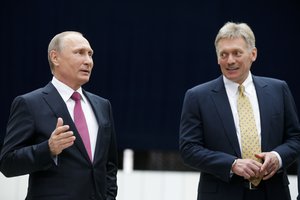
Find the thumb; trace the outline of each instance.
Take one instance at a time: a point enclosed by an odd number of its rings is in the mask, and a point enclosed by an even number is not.
[[[61,127],[59,126],[63,126],[63,120],[60,116],[57,120],[56,128]]]
[[[265,157],[265,153],[259,153],[254,155],[256,156],[254,157],[261,159],[263,159]]]

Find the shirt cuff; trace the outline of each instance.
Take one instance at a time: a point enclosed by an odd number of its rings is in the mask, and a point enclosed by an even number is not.
[[[279,154],[275,151],[271,151],[271,153],[273,153],[277,156],[279,163],[279,170],[282,166],[282,160]]]
[[[236,158],[232,164],[230,172],[230,179],[232,177],[234,173],[233,174],[232,168],[236,163],[238,158]]]
[[[58,156],[52,156],[52,158],[56,166],[58,165]]]

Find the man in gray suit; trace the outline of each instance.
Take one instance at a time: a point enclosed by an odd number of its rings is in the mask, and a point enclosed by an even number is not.
[[[0,163],[1,171],[7,177],[29,174],[29,182],[26,200],[115,200],[117,193],[117,151],[114,125],[111,106],[108,100],[83,90],[82,86],[89,81],[93,66],[93,51],[87,39],[79,32],[67,31],[56,35],[51,41],[48,48],[48,57],[53,78],[46,86],[26,94],[16,97],[13,102],[7,127],[7,131],[2,150]],[[75,102],[71,97],[75,91],[79,93],[81,106],[84,114],[88,133],[88,140],[83,139],[77,125],[73,120],[75,116]],[[86,148],[85,142],[89,144]]]
[[[201,172],[198,190],[198,200],[215,200],[219,199],[242,200],[254,199],[259,200],[290,200],[290,195],[286,170],[298,157],[300,150],[300,131],[299,122],[294,101],[286,82],[280,80],[252,75],[250,69],[257,56],[254,33],[246,23],[237,23],[227,22],[219,31],[216,37],[215,42],[218,63],[222,72],[222,76],[203,84],[193,87],[187,91],[184,100],[180,125],[180,151],[185,163]],[[255,131],[261,150],[251,154],[263,162],[243,156],[240,118],[238,114],[238,88],[242,84],[245,89],[244,95],[249,98],[253,113]],[[255,178],[262,179],[258,185],[249,181]]]

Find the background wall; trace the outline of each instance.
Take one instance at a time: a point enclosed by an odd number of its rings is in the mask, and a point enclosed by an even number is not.
[[[297,106],[300,107],[299,79],[300,13],[299,3],[295,0],[289,0],[269,2],[258,0],[249,1],[217,0],[191,1],[157,0],[132,1],[64,0],[40,1],[36,0],[26,1],[19,1],[12,0],[3,2],[1,6],[0,57],[1,62],[0,83],[1,90],[0,143],[4,136],[10,105],[14,97],[45,85],[52,79],[47,60],[47,46],[52,37],[59,32],[67,30],[76,30],[82,32],[90,42],[95,52],[94,57],[95,67],[90,81],[84,88],[109,99],[112,103],[120,151],[126,148],[130,148],[139,151],[177,151],[179,122],[182,103],[185,91],[191,87],[217,77],[220,73],[214,49],[214,39],[220,27],[227,21],[246,22],[252,27],[257,39],[258,59],[254,64],[252,72],[257,75],[268,76],[286,80],[294,95]]]

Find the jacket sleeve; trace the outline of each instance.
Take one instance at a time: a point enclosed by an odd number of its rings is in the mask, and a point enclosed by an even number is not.
[[[115,200],[116,198],[118,189],[117,184],[117,179],[118,163],[117,146],[116,141],[116,137],[114,123],[111,105],[108,100],[109,108],[109,112],[110,120],[112,123],[111,136],[109,149],[108,154],[108,160],[106,166],[107,172],[106,176],[107,188],[107,200]]]
[[[300,151],[300,126],[298,117],[297,110],[293,97],[287,84],[283,81],[282,87],[283,103],[284,108],[283,122],[284,120],[283,127],[284,135],[283,139],[283,143],[275,148],[274,151],[278,152],[281,157],[282,161],[282,167],[286,169],[289,166],[294,162],[299,155]]]
[[[180,152],[185,164],[195,169],[215,176],[224,181],[229,182],[231,177],[230,175],[231,167],[237,156],[224,151],[220,147],[218,151],[215,145],[223,139],[218,138],[218,135],[224,131],[221,126],[216,129],[220,132],[212,132],[211,129],[206,128],[206,132],[204,127],[211,126],[217,127],[219,123],[213,123],[218,119],[210,119],[210,125],[207,124],[207,119],[205,122],[204,117],[201,113],[212,112],[214,111],[210,110],[213,106],[211,103],[211,99],[205,95],[206,97],[199,101],[199,96],[195,94],[194,90],[189,90],[186,94],[184,99],[181,117],[180,125],[179,146]],[[213,142],[215,144],[208,143],[206,138],[209,133],[209,137],[213,137],[215,138]],[[226,141],[222,141],[222,145],[224,149],[228,149]]]
[[[47,140],[43,142],[36,144],[34,140],[35,132],[35,126],[34,122],[33,117],[30,111],[30,107],[27,101],[21,96],[15,98],[12,104],[9,118],[7,126],[6,134],[3,145],[0,158],[0,169],[3,174],[8,177],[17,176],[21,175],[28,174],[35,171],[46,169],[53,165],[54,163],[50,153],[48,142]]]

